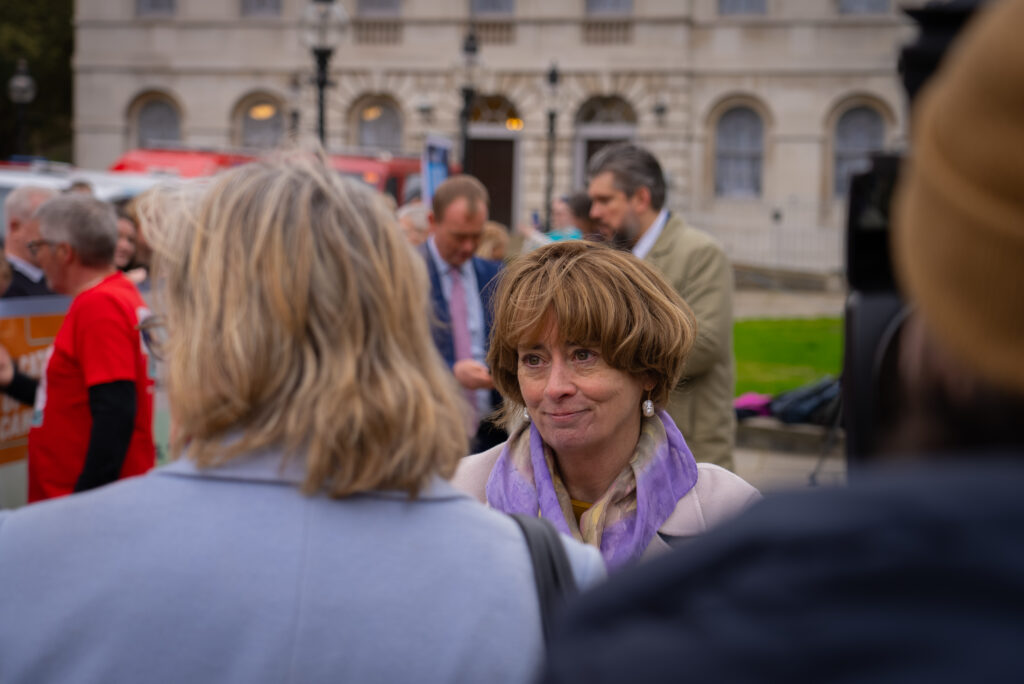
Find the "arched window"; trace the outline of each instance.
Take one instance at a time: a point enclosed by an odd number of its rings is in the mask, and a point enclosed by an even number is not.
[[[586,167],[591,157],[602,148],[613,143],[631,140],[635,136],[637,120],[636,110],[625,99],[616,95],[591,97],[582,103],[575,116],[575,132],[573,184],[579,186],[586,182]]]
[[[836,125],[834,143],[834,192],[837,197],[846,196],[851,175],[865,171],[870,167],[870,155],[882,150],[884,142],[884,123],[882,117],[875,109],[865,106],[858,106],[848,110],[841,115]]]
[[[515,10],[515,0],[471,0],[471,13],[475,15],[502,14],[514,14]]]
[[[622,124],[635,125],[637,119],[635,111],[631,105],[619,96],[595,96],[584,102],[578,111],[576,118],[577,125],[592,124]]]
[[[764,15],[766,12],[766,4],[765,0],[718,0],[718,11],[719,15],[741,15],[745,14]]]
[[[177,108],[170,102],[164,99],[154,98],[143,103],[139,108],[136,116],[137,146],[141,148],[150,148],[159,147],[168,143],[177,143],[181,141],[180,118]]]
[[[241,10],[243,16],[280,16],[281,12],[281,0],[242,0]]]
[[[633,4],[632,0],[586,0],[586,13],[589,15],[627,15],[631,13],[633,8]]]
[[[474,99],[470,114],[470,121],[479,124],[500,124],[510,131],[518,131],[523,129],[523,121],[515,105],[503,95],[484,94],[478,96]]]
[[[764,127],[761,118],[752,108],[740,106],[730,109],[721,115],[716,126],[715,143],[715,195],[721,197],[760,197],[762,186],[762,174]]]
[[[240,132],[239,141],[243,147],[260,148],[271,148],[279,144],[284,134],[284,117],[281,104],[273,97],[262,95],[257,95],[245,101],[237,113],[240,119]]]
[[[402,124],[400,115],[397,109],[391,102],[379,98],[375,98],[364,103],[357,111],[358,144],[360,147],[391,150],[400,150],[402,146]]]
[[[889,0],[839,0],[839,10],[840,14],[866,14],[885,13],[889,11]]]

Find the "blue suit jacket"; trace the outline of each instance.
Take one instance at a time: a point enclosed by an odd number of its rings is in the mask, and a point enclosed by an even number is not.
[[[430,280],[433,317],[431,324],[434,342],[448,366],[452,367],[455,362],[454,345],[451,332],[451,319],[447,301],[444,296],[439,274],[426,244],[418,248],[426,262]],[[473,257],[471,262],[476,276],[484,317],[485,349],[489,340],[493,319],[492,296],[497,283],[496,277],[504,264],[500,262]]]

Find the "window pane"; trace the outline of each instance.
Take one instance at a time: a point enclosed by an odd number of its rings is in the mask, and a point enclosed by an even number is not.
[[[886,13],[889,9],[889,0],[839,0],[839,12],[842,14],[859,14]]]
[[[834,191],[837,196],[846,196],[851,175],[865,171],[869,168],[871,154],[882,151],[884,142],[884,124],[881,116],[875,110],[868,107],[855,107],[844,113],[837,122],[834,143],[835,152],[834,169]]]
[[[139,110],[137,126],[138,130],[138,146],[143,148],[158,147],[164,144],[180,142],[180,124],[178,114],[174,107],[168,102],[161,100],[151,100],[143,105]]]
[[[165,16],[174,14],[175,10],[175,0],[136,0],[136,11],[139,16],[154,15]]]
[[[616,15],[631,14],[633,9],[633,4],[632,0],[586,0],[586,12],[589,14],[612,14]]]
[[[268,148],[276,146],[283,136],[284,128],[284,121],[281,107],[269,99],[255,102],[247,107],[243,113],[242,126],[242,143],[243,147]]]
[[[472,0],[471,8],[472,14],[514,14],[515,10],[515,0]]]
[[[766,14],[766,4],[765,0],[718,0],[718,12],[720,15],[743,14]]]
[[[358,124],[359,136],[359,145],[363,147],[396,150],[401,149],[401,122],[399,114],[394,107],[388,104],[378,102],[366,106],[360,111]]]
[[[280,0],[242,0],[242,15],[247,16],[260,15],[279,16],[281,12],[281,4]]]
[[[400,15],[399,0],[359,0],[358,5],[358,13],[363,16],[386,16],[391,17]]]
[[[761,192],[761,174],[763,151],[763,125],[761,119],[752,109],[745,107],[737,107],[726,112],[719,120],[716,130],[715,174],[715,192],[717,196],[730,197],[758,197]]]

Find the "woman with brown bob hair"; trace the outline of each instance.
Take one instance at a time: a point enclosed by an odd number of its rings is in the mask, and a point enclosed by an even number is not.
[[[681,375],[697,329],[692,311],[656,271],[632,255],[591,243],[573,241],[551,244],[521,257],[506,270],[495,296],[496,310],[488,359],[496,387],[504,398],[503,416],[511,438],[504,444],[461,461],[454,484],[503,512],[539,515],[551,521],[559,530],[600,549],[610,569],[667,548],[670,543],[700,533],[760,498],[756,490],[736,475],[714,465],[696,463],[676,425],[662,408]]]
[[[431,341],[426,269],[377,195],[334,172],[320,156],[297,153],[280,161],[245,165],[217,177],[205,188],[155,193],[142,225],[155,251],[153,284],[167,333],[162,345],[177,461],[107,488],[0,515],[0,594],[13,615],[32,615],[32,621],[0,622],[0,658],[5,682],[207,682],[349,681],[354,682],[526,682],[532,679],[542,652],[540,610],[530,556],[520,529],[510,518],[481,506],[446,482],[467,448],[459,390]],[[586,587],[605,574],[597,551],[566,539],[564,544],[578,582]]]

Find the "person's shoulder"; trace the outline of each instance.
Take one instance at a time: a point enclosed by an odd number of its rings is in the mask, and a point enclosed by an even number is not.
[[[761,493],[741,477],[730,471],[711,463],[697,463],[698,477],[694,487],[681,498],[672,513],[658,531],[671,536],[687,537],[700,534],[737,515],[761,499]]]
[[[457,489],[475,498],[481,502],[486,502],[486,483],[505,444],[504,442],[485,451],[467,456],[461,460],[454,475],[451,480],[451,484]]]
[[[484,273],[492,276],[500,271],[504,265],[502,261],[486,259],[481,257],[474,256],[472,258],[478,272]]]
[[[72,306],[79,311],[89,311],[101,309],[116,308],[129,311],[134,315],[140,307],[145,307],[145,301],[132,282],[118,272],[108,277],[98,284],[78,294],[72,302]]]
[[[151,505],[156,483],[150,474],[121,480],[94,490],[37,502],[12,511],[0,512],[0,539],[5,549],[0,555],[25,553],[27,558],[36,553],[51,555],[61,549],[65,552],[93,543],[100,537],[109,537],[112,526],[123,525],[124,521],[136,518],[136,513]]]
[[[718,241],[709,233],[691,224],[681,217],[675,217],[679,224],[679,228],[678,233],[680,242],[685,245],[687,249],[699,252],[724,256],[724,250]]]

